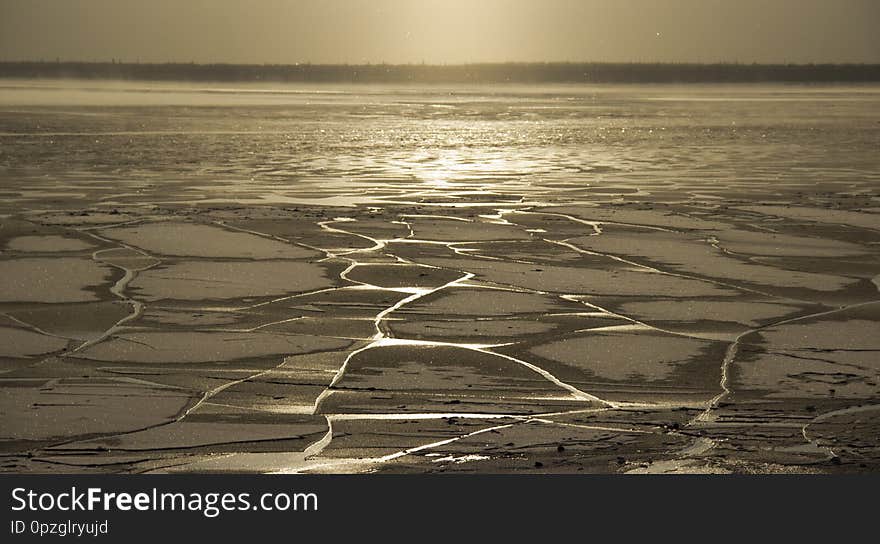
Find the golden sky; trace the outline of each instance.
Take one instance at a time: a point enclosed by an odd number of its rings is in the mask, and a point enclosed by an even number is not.
[[[111,60],[151,62],[332,63],[453,63],[498,61],[880,62],[880,0],[250,0],[0,0],[0,60]]]

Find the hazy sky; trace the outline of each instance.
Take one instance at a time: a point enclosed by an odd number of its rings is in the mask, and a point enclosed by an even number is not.
[[[0,60],[40,59],[153,61],[286,63],[389,62],[455,63],[489,61],[711,61],[768,62],[880,62],[880,0],[160,0],[0,0]]]

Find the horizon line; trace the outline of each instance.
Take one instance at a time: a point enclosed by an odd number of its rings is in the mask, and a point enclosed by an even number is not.
[[[428,64],[323,64],[301,63],[294,64],[168,63],[152,63],[105,61],[0,61],[0,78],[48,79],[111,79],[157,81],[207,81],[337,83],[466,83],[483,84],[520,83],[524,84],[573,83],[880,83],[880,64],[819,64],[665,63],[555,62],[517,62],[434,65]]]
[[[59,59],[0,60],[0,65],[13,64],[47,64],[51,65],[66,64],[162,66],[213,66],[288,67],[316,66],[323,67],[367,67],[383,66],[396,67],[430,67],[434,68],[457,67],[490,66],[568,66],[591,65],[628,66],[704,66],[708,67],[729,66],[782,67],[828,67],[832,66],[853,67],[880,67],[880,61],[872,62],[796,62],[716,61],[614,61],[592,60],[564,61],[553,60],[539,61],[479,61],[440,63],[418,62],[359,62],[355,63],[343,62],[318,62],[306,61],[281,63],[277,62],[233,62],[223,61],[213,62],[172,60],[168,61],[148,61],[115,59],[101,60]]]

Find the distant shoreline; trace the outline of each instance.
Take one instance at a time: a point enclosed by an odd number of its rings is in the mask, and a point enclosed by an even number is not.
[[[162,63],[76,62],[0,62],[0,78],[125,80],[144,81],[312,83],[397,83],[462,84],[637,83],[880,83],[880,64],[766,64],[568,63],[489,63],[458,65],[402,65],[380,64],[355,65],[301,64],[286,65]]]

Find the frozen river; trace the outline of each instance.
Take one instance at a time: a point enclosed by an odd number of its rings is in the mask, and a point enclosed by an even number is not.
[[[880,469],[880,87],[734,86],[376,87],[200,86],[4,80],[0,86],[0,442],[3,471],[502,472],[862,472]]]

